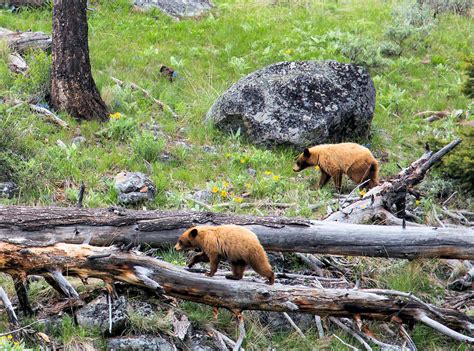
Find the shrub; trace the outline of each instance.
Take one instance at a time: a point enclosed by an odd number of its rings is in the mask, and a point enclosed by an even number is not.
[[[427,8],[421,7],[415,4],[406,4],[392,12],[393,24],[386,29],[386,36],[401,47],[409,41],[409,38],[413,43],[413,47],[415,48],[419,46],[419,42],[424,40],[432,30],[435,24],[432,14]]]
[[[435,16],[442,13],[452,13],[464,16],[470,16],[471,10],[473,5],[472,0],[419,0],[419,3],[424,7],[429,9],[433,11]]]
[[[465,71],[467,75],[467,79],[464,84],[462,90],[465,95],[469,98],[474,98],[474,55],[472,56],[466,60]]]
[[[161,138],[155,137],[152,133],[148,132],[144,132],[134,137],[132,141],[132,146],[134,153],[139,159],[143,159],[149,162],[154,162],[158,157],[163,150],[165,146],[165,140]]]

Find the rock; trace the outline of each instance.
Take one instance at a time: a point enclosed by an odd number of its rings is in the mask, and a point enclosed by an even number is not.
[[[155,197],[156,188],[150,179],[144,174],[140,172],[131,172],[123,171],[116,175],[115,180],[115,188],[119,191],[118,200],[120,204],[136,204],[147,200],[151,200]]]
[[[375,90],[372,80],[364,68],[350,64],[345,64],[333,61],[305,61],[301,62],[284,62],[271,65],[257,71],[241,79],[227,90],[213,105],[206,116],[207,121],[211,121],[222,130],[235,133],[239,130],[253,143],[267,146],[280,145],[289,145],[301,148],[329,142],[354,141],[368,136],[375,106]]]
[[[207,204],[211,203],[213,198],[213,194],[211,191],[207,190],[202,190],[195,192],[192,196],[193,199]]]
[[[252,168],[248,168],[247,171],[250,176],[255,177],[256,177],[257,172],[256,170]]]
[[[18,189],[17,185],[13,182],[3,182],[5,183],[0,183],[0,197],[2,197],[10,199],[14,196]]]
[[[214,346],[214,340],[206,333],[204,333],[200,331],[193,331],[189,338],[189,344],[188,346],[190,351],[212,351],[217,349],[218,348]]]
[[[172,351],[176,351],[177,349],[174,344],[173,344],[162,337],[145,335],[133,337],[121,337],[111,338],[107,340],[107,350],[128,351],[134,351],[149,350]]]
[[[109,334],[109,306],[105,296],[101,296],[80,309],[76,313],[76,318],[79,325],[88,328],[97,328],[104,334],[118,335],[124,330],[129,319],[127,311],[127,301],[123,295],[113,302],[112,307],[112,332]]]
[[[160,154],[158,158],[161,162],[169,162],[174,160],[174,156],[167,152],[164,152]]]
[[[196,17],[201,15],[211,9],[213,6],[210,0],[134,0],[134,4],[140,8],[148,9],[155,8],[159,9],[166,14],[170,16],[175,18],[186,17]]]
[[[79,145],[86,142],[86,138],[82,136],[77,136],[72,139],[72,144]]]
[[[290,324],[283,314],[279,312],[271,312],[259,311],[255,313],[257,313],[260,320],[262,324],[267,326],[271,331],[278,332],[283,332],[294,331],[293,327]],[[314,316],[306,314],[300,313],[295,312],[295,313],[290,312],[288,314],[299,328],[304,332],[309,329],[315,327]]]
[[[212,154],[216,154],[217,152],[216,148],[212,146],[206,145],[202,147],[202,151],[206,153]]]

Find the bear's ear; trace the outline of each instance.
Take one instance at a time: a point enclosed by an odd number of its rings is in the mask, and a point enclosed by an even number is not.
[[[311,154],[308,148],[305,148],[303,152],[303,155],[306,157],[310,157],[311,155]]]
[[[191,230],[190,233],[191,238],[196,238],[196,237],[198,234],[198,230],[195,228]]]

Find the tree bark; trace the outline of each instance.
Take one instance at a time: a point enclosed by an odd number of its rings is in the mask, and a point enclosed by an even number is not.
[[[144,242],[154,248],[175,244],[178,237],[190,226],[200,224],[233,224],[242,225],[255,232],[266,249],[272,251],[295,252],[411,259],[423,257],[474,259],[474,230],[470,228],[449,228],[413,227],[360,225],[315,221],[295,218],[238,216],[220,213],[180,211],[137,211],[121,209],[82,209],[76,208],[0,206],[0,240],[6,242],[30,242],[34,245],[52,244],[61,242],[74,244],[87,243],[98,246],[107,246],[113,243],[131,242],[137,245]]]
[[[360,289],[317,289],[298,286],[289,286],[278,284],[271,286],[262,283],[234,281],[218,277],[210,278],[200,274],[194,274],[166,262],[137,253],[124,253],[113,247],[95,247],[88,245],[58,244],[39,247],[6,243],[0,243],[0,271],[15,275],[44,275],[57,282],[72,297],[79,297],[74,289],[62,275],[78,276],[83,279],[91,277],[101,279],[108,283],[119,281],[187,300],[225,308],[237,313],[243,310],[261,310],[285,312],[299,312],[319,315],[348,316],[358,314],[363,318],[389,320],[393,315],[407,321],[418,320],[428,324],[435,321],[451,328],[472,331],[474,327],[474,320],[462,313],[451,309],[441,308],[413,299],[403,300],[391,297],[382,291],[376,292]],[[474,342],[474,338],[465,337],[465,341]],[[464,336],[449,329],[459,337]]]
[[[106,121],[108,117],[108,109],[99,94],[92,76],[89,54],[88,41],[88,28],[86,12],[87,0],[53,0],[53,28],[51,102],[56,109],[65,111],[77,119]]]

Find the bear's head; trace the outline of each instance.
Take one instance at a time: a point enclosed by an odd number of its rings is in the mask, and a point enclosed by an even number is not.
[[[312,151],[307,148],[305,148],[303,152],[295,158],[295,163],[293,166],[293,171],[295,172],[299,172],[309,167],[318,165],[319,156],[318,155],[315,151]]]
[[[196,238],[198,234],[198,229],[195,227],[191,227],[182,234],[178,240],[178,241],[175,246],[174,245],[175,250],[179,251],[187,249],[193,249],[198,247],[198,243],[196,240]]]

